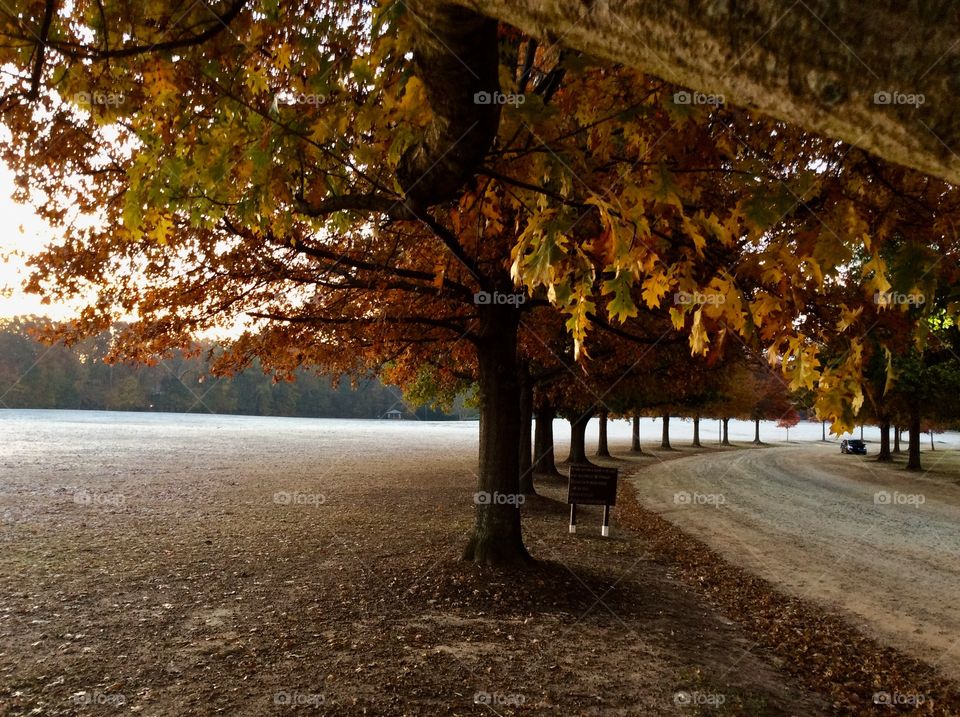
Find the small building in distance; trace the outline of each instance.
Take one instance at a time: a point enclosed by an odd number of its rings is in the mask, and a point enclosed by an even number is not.
[[[402,414],[400,410],[394,409],[390,409],[383,414],[383,419],[394,420],[402,420]]]

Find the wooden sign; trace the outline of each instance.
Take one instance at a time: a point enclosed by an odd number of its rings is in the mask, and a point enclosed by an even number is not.
[[[616,504],[618,469],[589,465],[570,465],[568,479],[568,504],[570,504],[570,516],[569,533],[576,533],[576,504],[604,505],[601,533],[602,537],[609,537],[609,517],[610,507]]]
[[[568,504],[597,505],[615,505],[617,488],[618,469],[588,465],[571,465],[569,469],[568,490]]]

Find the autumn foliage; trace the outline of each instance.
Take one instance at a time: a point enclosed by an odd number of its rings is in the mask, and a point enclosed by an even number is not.
[[[580,381],[592,386],[580,411],[614,399],[613,382],[636,403],[686,405],[696,412],[722,400],[714,378],[732,355],[762,356],[784,378],[780,388],[816,392],[816,410],[839,430],[851,426],[864,403],[864,365],[870,351],[891,358],[902,346],[928,339],[931,319],[951,327],[956,315],[958,193],[946,183],[878,160],[857,149],[723,103],[693,104],[683,89],[631,69],[594,62],[578,53],[545,47],[509,27],[499,27],[500,67],[476,80],[496,84],[497,93],[442,96],[427,65],[417,23],[401,2],[376,6],[350,2],[222,3],[195,6],[178,18],[154,3],[80,1],[52,16],[44,3],[24,3],[23,13],[0,18],[3,34],[22,41],[0,51],[14,71],[3,78],[4,160],[18,173],[18,199],[32,202],[58,232],[58,241],[35,259],[30,287],[56,300],[81,296],[88,306],[57,335],[70,342],[99,332],[123,315],[137,318],[114,345],[115,356],[143,360],[190,344],[204,331],[244,322],[243,334],[227,342],[218,370],[238,371],[256,360],[283,379],[304,365],[335,374],[387,369],[391,379],[444,394],[477,382],[481,406],[481,490],[517,492],[521,365],[531,366],[547,399]],[[491,562],[524,556],[516,508],[482,505],[468,557]],[[657,366],[670,361],[677,375],[697,376],[699,391],[656,396]],[[447,146],[452,123],[436,121],[440,110],[471,128]],[[922,304],[883,299],[922,294]]]

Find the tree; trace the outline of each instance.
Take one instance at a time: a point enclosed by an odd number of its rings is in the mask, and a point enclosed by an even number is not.
[[[250,5],[237,2],[193,6],[172,24],[166,7],[120,2],[75,4],[58,13],[51,2],[0,19],[9,37],[22,39],[0,53],[11,70],[3,76],[3,121],[10,135],[2,156],[18,173],[19,199],[32,199],[63,236],[37,259],[29,286],[57,301],[95,289],[96,297],[59,335],[70,342],[103,330],[121,313],[139,317],[115,342],[114,356],[145,361],[191,345],[197,332],[247,316],[252,326],[216,363],[218,371],[240,371],[256,359],[282,380],[304,365],[357,376],[391,363],[397,376],[413,381],[424,364],[446,377],[477,381],[481,418],[480,493],[516,493],[519,489],[519,364],[525,316],[550,302],[573,340],[572,360],[586,363],[586,338],[662,309],[698,356],[720,351],[732,335],[766,351],[794,386],[814,387],[821,375],[819,336],[805,331],[829,284],[843,274],[852,248],[866,245],[872,257],[867,287],[886,282],[879,254],[888,236],[865,237],[858,185],[883,171],[850,172],[868,159],[794,127],[716,103],[687,104],[676,86],[626,67],[611,67],[549,47],[469,11],[420,5],[424,18],[411,17],[402,2],[376,8],[345,2]],[[465,556],[478,562],[513,562],[527,559],[514,504],[481,503]],[[860,392],[860,363],[852,358],[823,372],[824,412],[842,424]],[[907,171],[895,183],[938,203],[932,231],[943,236],[958,212],[950,188]],[[679,293],[723,297],[723,301],[666,303]],[[77,213],[97,216],[95,223],[69,221]]]
[[[467,7],[509,23],[537,38],[562,44],[614,62],[635,66],[682,86],[797,123],[808,130],[864,147],[888,160],[940,176],[955,183],[960,182],[960,127],[955,104],[944,99],[942,87],[952,86],[956,52],[953,44],[960,28],[952,3],[917,6],[902,4],[880,7],[866,2],[840,3],[823,1],[789,7],[773,1],[715,5],[706,11],[697,3],[661,5],[634,3],[588,6],[568,0],[494,1],[490,2],[423,0],[413,6],[425,15],[423,34],[464,22],[463,8]],[[435,45],[438,54],[476,53],[476,40],[451,33]]]
[[[795,425],[797,421],[797,414],[785,383],[780,376],[774,373],[767,367],[763,366],[753,377],[755,399],[750,414],[755,424],[755,431],[754,444],[761,444],[759,428],[761,420],[775,420],[780,425]]]
[[[635,413],[631,418],[631,453],[641,454],[642,452],[640,429],[640,416]]]
[[[181,411],[322,417],[377,418],[398,401],[396,393],[370,374],[352,383],[344,377],[322,376],[305,369],[298,369],[295,382],[274,383],[257,360],[231,378],[213,376],[210,358],[202,354],[216,349],[210,342],[202,342],[190,356],[178,351],[152,365],[106,362],[113,333],[124,330],[122,324],[70,347],[45,345],[38,339],[49,328],[50,320],[33,317],[20,317],[0,322],[0,393],[7,393],[3,400],[7,407],[147,411]],[[447,419],[452,416],[434,412],[432,419]],[[454,395],[449,402],[451,407],[460,398]]]

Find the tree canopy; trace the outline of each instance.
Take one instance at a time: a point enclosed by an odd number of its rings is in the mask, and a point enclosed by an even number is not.
[[[873,156],[854,144],[810,132],[829,126],[817,121],[796,123],[668,82],[687,77],[664,72],[662,77],[544,41],[460,6],[304,0],[292,4],[240,0],[196,5],[174,12],[168,6],[115,0],[58,7],[55,2],[19,2],[18,11],[1,16],[3,158],[17,172],[18,200],[29,201],[57,229],[57,240],[34,260],[29,287],[53,300],[83,297],[86,308],[55,334],[70,343],[103,331],[124,315],[136,319],[115,339],[112,356],[143,360],[190,346],[203,331],[247,320],[247,331],[228,342],[215,368],[228,373],[258,362],[283,379],[306,365],[328,374],[365,373],[386,367],[392,377],[418,389],[446,393],[476,381],[481,409],[481,489],[515,493],[518,489],[518,415],[523,373],[531,366],[618,383],[631,366],[656,366],[629,357],[656,344],[662,352],[681,338],[709,367],[731,350],[765,355],[794,389],[817,392],[817,410],[839,430],[851,426],[864,403],[865,344],[890,357],[897,345],[924,344],[932,320],[953,324],[956,300],[960,195],[945,181]],[[481,505],[468,557],[484,562],[524,556],[517,510],[509,505]],[[798,119],[818,117],[820,101],[781,89],[775,104],[807,98]],[[928,145],[909,145],[919,167],[944,169],[931,163]],[[942,47],[945,36],[940,28],[928,47]],[[867,116],[850,112],[844,121],[857,124]],[[830,134],[850,140],[849,127]]]

